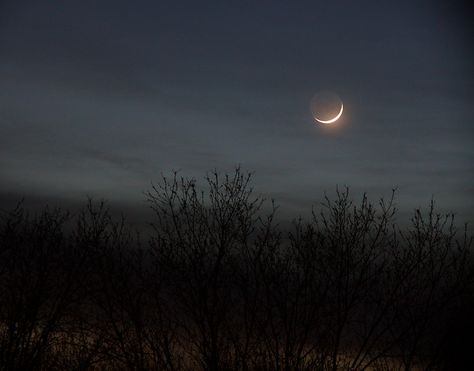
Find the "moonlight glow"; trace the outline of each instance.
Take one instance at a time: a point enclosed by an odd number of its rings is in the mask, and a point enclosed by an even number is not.
[[[331,124],[335,122],[342,116],[344,109],[343,103],[339,96],[332,92],[318,92],[311,100],[310,107],[312,116],[315,121],[319,123],[326,124]]]
[[[333,123],[338,120],[341,116],[343,112],[343,105],[341,102],[341,107],[339,113],[333,118],[329,120],[321,120],[314,116],[314,119],[319,122],[325,124],[329,124]]]

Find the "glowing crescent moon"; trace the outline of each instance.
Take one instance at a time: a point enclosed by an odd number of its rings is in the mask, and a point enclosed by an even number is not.
[[[314,117],[315,120],[321,123],[326,124],[330,124],[338,120],[341,116],[343,112],[343,104],[341,101],[341,106],[340,111],[335,117],[329,120],[321,120],[316,117]]]

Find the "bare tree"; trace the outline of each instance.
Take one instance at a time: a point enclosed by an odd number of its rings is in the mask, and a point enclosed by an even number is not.
[[[104,203],[89,200],[84,209],[75,216],[48,208],[32,218],[20,206],[0,218],[0,370],[131,370],[340,371],[437,370],[460,369],[459,347],[448,346],[471,320],[470,307],[474,301],[474,261],[471,253],[472,241],[466,230],[456,230],[453,216],[436,213],[433,201],[427,213],[416,210],[408,229],[396,226],[394,196],[373,205],[365,194],[358,203],[352,200],[348,189],[337,191],[335,199],[325,198],[321,208],[314,209],[311,220],[296,219],[289,230],[284,230],[275,221],[277,208],[273,203],[265,212],[263,199],[253,193],[250,174],[237,169],[231,174],[209,173],[201,189],[195,180],[178,177],[164,178],[146,194],[154,215],[152,236],[146,241],[128,226],[124,218],[114,219]]]
[[[47,209],[35,217],[30,217],[20,207],[4,217],[1,224],[0,267],[1,276],[0,295],[0,369],[9,370],[40,370],[49,364],[52,369],[57,362],[55,350],[64,346],[62,335],[69,325],[72,314],[78,306],[81,295],[81,277],[84,258],[83,253],[73,247],[64,232],[64,225],[70,216],[57,210]]]
[[[453,215],[443,215],[436,213],[432,201],[427,216],[423,215],[420,210],[416,210],[412,222],[412,226],[406,233],[399,231],[401,242],[391,266],[403,280],[399,288],[400,294],[397,303],[400,307],[397,314],[396,323],[392,328],[397,337],[397,341],[405,370],[409,370],[416,366],[432,369],[439,363],[437,358],[442,352],[442,347],[448,330],[446,326],[452,317],[459,311],[463,296],[472,292],[472,267],[469,263],[472,238],[468,238],[466,231],[459,237],[455,227]]]
[[[164,178],[162,183],[147,194],[152,207],[156,215],[156,219],[153,225],[156,233],[153,243],[159,265],[165,272],[169,286],[164,298],[165,302],[171,302],[183,335],[183,348],[187,350],[187,356],[205,369],[211,370],[231,369],[235,353],[231,348],[228,327],[233,321],[232,312],[237,300],[232,289],[231,267],[241,249],[248,245],[258,219],[258,212],[262,203],[262,199],[253,195],[249,183],[251,176],[236,169],[234,174],[221,176],[216,172],[206,177],[207,191],[198,192],[194,179],[178,178],[176,174],[171,180]]]

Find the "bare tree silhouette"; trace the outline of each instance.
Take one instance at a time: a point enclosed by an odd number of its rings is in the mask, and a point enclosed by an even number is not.
[[[427,211],[416,210],[409,227],[398,227],[395,217],[394,196],[373,205],[365,195],[358,203],[352,200],[348,189],[338,190],[335,199],[325,198],[321,208],[314,208],[311,220],[295,219],[290,230],[283,229],[276,221],[277,207],[252,191],[250,174],[238,168],[231,174],[209,173],[202,187],[195,180],[177,176],[165,177],[145,195],[154,213],[152,237],[145,238],[129,227],[125,218],[113,218],[105,203],[89,200],[82,211],[74,215],[46,208],[35,216],[29,216],[21,204],[0,218],[0,370],[268,370],[297,371],[380,370],[462,370],[462,345],[449,346],[472,322],[469,309],[474,301],[472,240],[466,229],[456,230],[453,215],[438,215],[433,201]]]
[[[249,186],[250,174],[243,174],[238,168],[232,176],[226,175],[222,177],[216,172],[206,177],[207,192],[197,190],[195,181],[178,178],[176,174],[171,180],[164,178],[162,184],[147,194],[156,215],[156,221],[153,225],[156,233],[153,243],[153,248],[157,257],[159,266],[167,272],[163,275],[168,281],[168,291],[163,301],[171,302],[179,322],[179,327],[187,339],[183,347],[187,352],[188,357],[206,370],[219,370],[232,368],[235,361],[234,353],[230,346],[228,326],[233,322],[232,311],[238,303],[232,284],[232,267],[242,249],[249,245],[257,223],[259,219],[257,215],[262,202],[261,198],[253,196],[252,190]]]
[[[28,216],[20,206],[2,219],[1,231],[0,268],[0,363],[0,369],[9,370],[39,370],[48,365],[54,366],[57,361],[53,356],[53,349],[63,347],[63,334],[71,330],[74,325],[70,322],[80,305],[82,289],[81,280],[85,258],[85,251],[76,248],[65,234],[63,228],[70,215],[57,210],[46,210],[34,218]]]

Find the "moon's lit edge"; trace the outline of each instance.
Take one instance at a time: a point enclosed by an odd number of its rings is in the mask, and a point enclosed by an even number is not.
[[[315,117],[313,118],[317,121],[324,124],[329,124],[334,122],[338,120],[342,114],[343,112],[343,103],[341,103],[341,107],[340,111],[337,116],[332,119],[328,120],[321,120]]]

